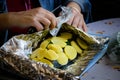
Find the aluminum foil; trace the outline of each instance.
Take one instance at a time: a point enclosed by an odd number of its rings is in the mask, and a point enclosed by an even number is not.
[[[18,74],[25,78],[29,79],[30,80],[49,80],[47,79],[54,80],[79,80],[79,76],[87,65],[88,65],[89,61],[92,60],[92,59],[96,53],[102,49],[101,44],[101,42],[94,37],[80,30],[65,23],[64,23],[59,31],[59,33],[57,34],[64,32],[71,32],[76,36],[80,38],[85,40],[89,45],[90,46],[89,49],[84,51],[83,53],[84,53],[83,57],[78,57],[74,64],[67,66],[67,68],[65,69],[52,68],[50,67],[46,64],[39,62],[31,61],[33,60],[29,59],[29,55],[34,49],[38,48],[38,47],[42,41],[46,39],[49,36],[53,36],[51,35],[50,35],[48,30],[46,30],[38,32],[31,34],[23,34],[15,36],[12,38],[2,46],[1,45],[0,52],[0,65],[3,65],[0,67],[4,69],[4,66],[9,66],[6,68],[5,69],[16,74]]]
[[[68,21],[72,15],[72,9],[70,7],[66,7],[62,6],[61,9],[62,9],[61,16],[57,17],[58,23],[57,25],[54,29],[50,30],[50,34],[53,36],[56,36],[58,33],[63,23],[64,23]]]

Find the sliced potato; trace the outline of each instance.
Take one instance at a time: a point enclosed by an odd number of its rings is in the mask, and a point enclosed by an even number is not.
[[[42,59],[39,61],[47,64],[51,67],[55,66],[52,64],[53,63],[48,60],[43,58],[44,59]]]
[[[53,44],[49,44],[47,48],[53,50],[57,53],[59,53],[63,52],[63,50],[59,45]]]
[[[48,39],[44,40],[40,45],[40,48],[46,49],[47,45],[50,43],[50,39]]]
[[[84,42],[86,41],[84,41],[79,38],[76,39],[76,40],[79,46],[83,49],[87,49],[88,47],[87,43]]]
[[[72,34],[68,32],[64,32],[60,34],[60,38],[61,37],[67,40],[72,38]]]
[[[54,36],[51,40],[52,43],[60,46],[63,48],[64,47],[67,45],[64,41],[55,37]]]
[[[40,59],[36,58],[33,58],[31,59],[37,62],[40,62]]]
[[[77,52],[75,48],[71,46],[67,45],[66,47],[65,45],[64,51],[68,58],[71,60],[75,59],[77,55]]]
[[[61,41],[66,42],[69,40],[64,38],[63,38],[60,36],[56,37],[52,37],[55,39],[57,39]]]
[[[40,48],[39,48],[34,51],[32,53],[30,57],[31,59],[36,58],[42,59],[43,58],[45,54],[44,53],[44,49]]]
[[[56,52],[52,50],[46,50],[45,52],[45,56],[44,57],[50,60],[56,60],[58,58],[58,54],[56,54]]]
[[[64,65],[66,65],[68,62],[68,57],[62,52],[57,55],[59,56],[57,60],[59,64]]]
[[[82,49],[79,47],[75,41],[71,41],[71,46],[72,46],[76,49],[77,53],[81,54],[82,53]]]

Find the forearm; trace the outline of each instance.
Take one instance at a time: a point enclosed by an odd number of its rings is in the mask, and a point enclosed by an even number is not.
[[[22,24],[24,23],[20,23],[24,20],[22,20],[23,18],[22,14],[23,15],[25,14],[21,12],[23,11],[19,12],[12,12],[4,13],[0,14],[0,28],[6,29],[4,28],[10,28],[16,26],[20,26],[18,27],[24,26]]]
[[[8,25],[8,16],[7,15],[9,14],[5,13],[1,13],[3,14],[0,14],[0,28],[6,28]]]
[[[4,13],[0,14],[0,26],[1,30],[3,27],[3,29],[8,28],[15,25],[15,21],[14,23],[13,18],[15,18],[13,15],[15,14],[12,12],[10,13]]]

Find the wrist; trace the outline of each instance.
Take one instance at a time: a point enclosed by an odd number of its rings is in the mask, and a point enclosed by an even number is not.
[[[18,12],[9,12],[8,17],[8,23],[9,27],[14,26],[18,26],[19,20],[18,22],[19,14]]]
[[[81,9],[79,5],[75,2],[71,2],[69,3],[68,3],[67,7],[70,7],[76,11],[81,13]]]
[[[2,26],[2,28],[7,28],[9,25],[9,13],[1,13],[0,16],[0,26]]]

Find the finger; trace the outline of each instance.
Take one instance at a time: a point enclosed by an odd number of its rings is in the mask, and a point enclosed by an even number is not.
[[[82,30],[83,22],[81,19],[79,21],[78,28]]]
[[[41,14],[42,13],[43,17],[48,19],[49,20],[51,24],[50,23],[50,28],[54,28],[55,27],[57,23],[55,15],[49,11],[42,8],[38,8],[41,10],[39,10],[39,14]],[[41,15],[38,16],[41,17]],[[41,12],[41,11],[42,11],[43,12]]]
[[[50,11],[48,15],[47,13],[45,17],[46,18],[51,22],[50,27],[50,29],[54,28],[57,24],[57,20],[55,16],[54,17],[54,13],[53,15]]]
[[[40,31],[44,29],[42,24],[41,24],[37,21],[35,22],[31,25],[37,29],[37,31]]]
[[[77,27],[78,27],[79,22],[80,20],[80,18],[77,14],[76,17],[75,15],[72,23],[72,26]]]
[[[74,18],[74,16],[72,16],[67,22],[67,24],[72,25],[72,22]]]
[[[51,23],[48,19],[43,17],[44,18],[38,18],[40,19],[39,22],[42,23],[45,29],[48,29]]]
[[[57,23],[57,19],[56,18],[52,18],[51,20],[50,29],[52,29],[56,27]]]
[[[84,21],[82,19],[79,23],[78,28],[86,32],[87,31],[87,27]]]
[[[83,31],[87,32],[87,26],[85,22],[83,24]]]

